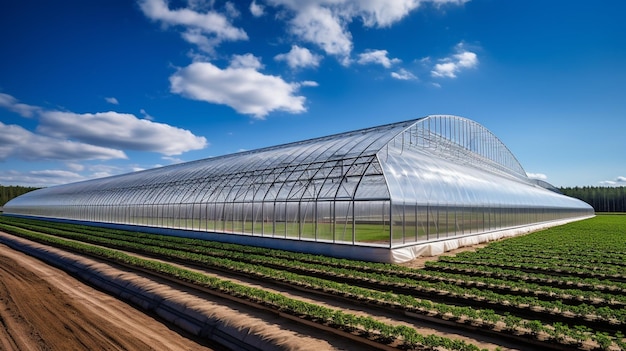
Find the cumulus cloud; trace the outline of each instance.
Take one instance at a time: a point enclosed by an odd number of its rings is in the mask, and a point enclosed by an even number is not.
[[[63,170],[50,170],[28,171],[27,172],[12,170],[0,171],[0,184],[4,184],[19,185],[33,187],[45,187],[81,181],[86,179],[86,178],[77,173]]]
[[[626,186],[626,176],[619,176],[613,180],[602,181],[598,182],[602,185],[613,186]]]
[[[260,17],[264,15],[264,6],[262,5],[257,4],[255,0],[253,0],[250,5],[249,9],[252,15],[256,17]]]
[[[335,12],[328,8],[317,6],[312,6],[299,9],[297,13],[290,23],[292,33],[303,40],[317,45],[328,54],[338,56],[344,64],[349,64],[349,57],[353,47],[351,33],[346,30],[347,23],[346,19],[342,18]]]
[[[152,121],[154,120],[154,117],[147,113],[144,109],[140,109],[140,113],[143,117],[143,119],[146,119]]]
[[[88,113],[82,114],[58,111],[46,111],[41,114],[40,125],[36,128],[39,133],[61,139],[77,140],[92,145],[113,147],[120,149],[158,152],[167,155],[177,155],[190,150],[203,149],[207,144],[206,138],[193,135],[190,131],[161,123],[157,123],[146,119],[140,119],[133,115],[115,112]]]
[[[249,53],[242,55],[233,55],[230,63],[230,67],[235,68],[248,68],[256,70],[261,69],[264,67],[259,58]]]
[[[466,50],[461,42],[456,47],[457,53],[442,59],[434,67],[430,74],[434,77],[439,77],[456,78],[457,73],[462,70],[476,67],[479,62],[476,53]]]
[[[258,119],[263,119],[269,112],[277,110],[293,113],[300,113],[305,111],[305,97],[296,95],[298,90],[304,84],[300,83],[288,83],[278,76],[266,75],[256,70],[255,65],[250,66],[242,65],[241,58],[235,58],[229,67],[222,69],[208,62],[195,62],[186,67],[180,69],[170,77],[170,88],[172,92],[192,99],[230,106],[239,113],[251,115]],[[247,63],[254,62],[248,56]],[[304,86],[310,86],[309,82]]]
[[[180,154],[187,151],[201,149],[207,146],[206,138],[196,136],[189,131],[161,123],[157,123],[128,114],[113,112],[90,113],[80,114],[65,111],[45,110],[39,107],[21,104],[12,96],[4,94],[1,98],[10,103],[1,106],[18,113],[29,111],[29,116],[37,115],[39,123],[35,133],[16,125],[0,124],[0,160],[10,157],[16,157],[29,160],[45,159],[50,160],[81,160],[127,158],[123,150],[133,150],[157,152],[168,156]],[[16,104],[29,107],[15,108]],[[150,117],[142,110],[144,116]]]
[[[290,51],[287,53],[276,55],[274,59],[277,61],[285,61],[289,67],[293,69],[311,67],[317,67],[319,64],[322,58],[321,56],[314,54],[306,48],[299,47],[298,45],[293,45]]]
[[[317,82],[313,81],[303,81],[299,83],[295,83],[298,84],[299,86],[310,87],[317,87],[319,84]]]
[[[119,101],[114,97],[105,97],[105,101],[108,103],[116,105],[120,104],[119,103]]]
[[[317,45],[328,54],[337,56],[342,64],[347,65],[351,62],[349,57],[353,46],[351,33],[348,27],[355,19],[360,19],[365,27],[387,27],[401,20],[418,7],[424,2],[433,2],[439,6],[446,4],[462,4],[469,0],[398,0],[394,1],[382,0],[371,0],[367,1],[355,0],[268,0],[267,3],[274,6],[285,8],[290,16],[288,21],[290,32],[300,39]]]
[[[21,103],[17,99],[10,95],[2,93],[0,93],[0,107],[3,107],[20,115],[23,117],[33,117],[34,114],[41,110],[39,107],[29,105]]]
[[[146,17],[161,23],[165,26],[183,26],[186,30],[182,35],[183,39],[198,46],[201,50],[212,53],[215,46],[219,45],[223,41],[227,41],[248,40],[247,34],[243,29],[234,27],[229,18],[224,14],[211,10],[204,12],[197,12],[198,6],[190,6],[190,8],[170,9],[168,3],[164,0],[141,0],[139,3],[140,8]],[[225,6],[225,13],[231,17],[238,17],[238,12],[232,3],[228,2]]]
[[[416,80],[417,78],[414,74],[402,68],[397,71],[393,72],[390,73],[391,77],[400,80]]]
[[[543,181],[547,180],[548,176],[542,173],[531,173],[527,172],[527,174],[528,178],[532,179],[545,180]]]
[[[389,58],[387,50],[369,50],[365,52],[360,54],[359,53],[359,57],[357,61],[359,64],[368,64],[372,63],[375,64],[379,64],[386,68],[390,68],[394,64],[401,62],[401,60],[397,58]]]
[[[44,160],[61,160],[65,161],[92,160],[125,159],[128,158],[123,151],[107,147],[98,146],[87,143],[71,141],[33,133],[17,125],[7,125],[0,122],[0,160],[4,160],[10,157],[14,157],[29,161]]]

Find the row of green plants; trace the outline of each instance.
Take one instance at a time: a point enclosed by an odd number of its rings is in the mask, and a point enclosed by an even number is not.
[[[293,261],[280,258],[229,251],[225,251],[213,248],[209,249],[179,242],[175,244],[166,242],[165,237],[146,236],[128,241],[128,236],[123,234],[111,234],[99,233],[99,237],[106,237],[127,242],[137,250],[144,250],[147,245],[165,248],[182,249],[186,252],[191,252],[243,262],[249,263],[256,267],[263,266],[298,272],[307,275],[320,275],[328,279],[350,280],[352,283],[372,286],[381,290],[389,290],[422,296],[444,295],[446,301],[459,302],[466,304],[477,301],[482,305],[501,310],[520,309],[522,313],[530,310],[540,314],[545,314],[544,319],[553,319],[555,315],[564,314],[568,317],[564,320],[574,317],[588,320],[590,324],[595,324],[599,321],[604,321],[611,325],[617,325],[626,323],[626,311],[618,301],[608,300],[599,300],[607,306],[597,306],[574,300],[574,305],[566,304],[548,294],[527,296],[519,293],[513,294],[502,292],[502,288],[487,285],[481,286],[469,286],[466,281],[458,279],[453,282],[416,280],[413,276],[409,278],[392,276],[375,272],[361,272],[351,269],[331,267],[321,264],[313,264],[300,262],[296,265]],[[97,239],[93,232],[87,238],[79,235],[78,240],[88,240],[101,244],[107,244],[107,240]],[[59,235],[68,235],[69,231],[63,230],[55,232]],[[119,241],[116,245],[127,245]],[[550,298],[546,301],[541,298]]]
[[[215,258],[210,262],[218,262],[220,258],[227,260],[247,263],[254,267],[273,267],[281,270],[294,271],[307,275],[316,275],[333,280],[348,280],[353,283],[384,290],[388,290],[421,296],[442,296],[445,300],[456,303],[484,305],[499,310],[519,309],[521,314],[530,311],[542,315],[544,319],[553,319],[561,314],[567,316],[562,320],[569,321],[572,317],[586,320],[589,325],[598,324],[599,320],[607,323],[609,328],[614,325],[626,324],[626,311],[618,301],[604,301],[606,306],[597,306],[574,301],[575,305],[567,304],[556,298],[551,298],[547,301],[540,298],[545,296],[503,293],[503,289],[493,285],[471,286],[465,281],[458,279],[453,282],[416,280],[412,278],[389,276],[381,273],[363,272],[342,268],[300,262],[295,266],[293,261],[272,257],[239,253],[231,251],[223,251],[213,248],[209,249],[180,243],[169,243],[154,236],[138,238],[128,241],[128,236],[115,234],[70,232],[66,230],[48,228],[49,233],[74,239],[139,251],[148,251],[153,254],[168,255],[167,249],[182,250],[182,254],[192,252]],[[36,225],[31,224],[30,228],[40,230]],[[166,250],[158,250],[149,248],[163,248]],[[186,257],[174,257],[182,260]]]
[[[285,313],[303,317],[316,322],[352,332],[360,333],[367,336],[373,336],[386,343],[399,342],[406,348],[412,349],[417,348],[440,349],[467,351],[481,350],[477,346],[461,340],[455,340],[435,335],[421,335],[415,329],[402,325],[392,325],[381,322],[371,317],[354,315],[330,308],[290,298],[280,294],[257,288],[245,286],[160,261],[141,258],[115,250],[76,241],[72,241],[3,223],[2,229],[11,233],[35,241],[103,258],[130,266],[151,271],[169,277],[182,280],[206,288],[236,297],[245,299]]]
[[[443,304],[434,304],[429,301],[416,299],[406,296],[387,293],[374,292],[370,290],[358,288],[345,284],[339,284],[320,279],[292,274],[283,270],[261,269],[258,264],[243,264],[241,257],[235,260],[209,258],[205,255],[191,253],[188,247],[182,251],[162,248],[159,240],[148,238],[142,242],[136,243],[118,239],[104,238],[86,234],[71,234],[67,231],[61,231],[60,235],[69,236],[79,240],[90,240],[95,242],[140,250],[145,250],[152,246],[151,253],[198,263],[206,264],[210,262],[210,266],[233,271],[237,270],[249,274],[254,274],[260,279],[281,279],[290,284],[301,285],[322,290],[327,293],[331,291],[339,295],[348,291],[348,297],[374,302],[383,302],[394,308],[401,307],[419,313],[434,314],[442,318],[461,320],[471,324],[481,324],[490,328],[496,328],[498,322],[505,324],[508,329],[517,333],[523,328],[529,333],[539,334],[539,332],[550,335],[553,340],[566,340],[563,333],[564,327],[558,328],[548,325],[544,326],[540,321],[529,321],[511,316],[504,317],[496,314],[491,310],[475,310],[465,307],[454,307]],[[571,328],[571,340],[585,340],[595,338],[593,333],[579,333],[581,326]],[[468,299],[467,292],[455,292],[459,294],[464,293],[464,298]],[[346,275],[345,271],[339,275]],[[67,225],[65,229],[72,228]],[[432,292],[437,290],[426,290]],[[31,228],[36,227],[31,224]],[[370,274],[368,279],[372,279]],[[537,326],[542,326],[539,330]]]
[[[55,223],[43,223],[36,221],[30,223],[67,231],[72,231],[101,236],[116,238],[124,240],[130,238],[152,239],[151,244],[166,247],[185,245],[193,251],[200,247],[210,248],[215,256],[220,252],[222,256],[227,256],[229,251],[239,254],[269,256],[274,262],[278,259],[283,259],[290,264],[294,261],[322,265],[323,268],[330,266],[359,271],[380,273],[389,276],[398,276],[413,279],[417,281],[432,281],[452,283],[458,286],[485,288],[500,291],[517,295],[530,293],[541,299],[550,300],[572,300],[576,303],[583,303],[595,305],[611,305],[617,307],[621,306],[626,300],[626,296],[620,293],[614,294],[615,289],[607,289],[607,291],[595,291],[588,289],[578,289],[570,284],[561,284],[562,288],[543,285],[541,280],[530,282],[526,279],[512,280],[510,275],[500,279],[482,276],[474,276],[468,281],[466,272],[459,274],[442,272],[437,270],[423,271],[404,269],[400,266],[329,258],[324,256],[301,254],[269,249],[251,247],[234,244],[217,243],[204,240],[183,238],[125,231]],[[594,287],[599,284],[596,280],[582,287]],[[578,283],[583,279],[574,278]]]
[[[469,279],[476,277],[494,277],[512,282],[516,281],[535,282],[543,286],[567,287],[594,292],[605,292],[622,296],[626,293],[626,283],[620,282],[616,282],[605,279],[562,275],[551,275],[547,273],[529,272],[516,269],[509,269],[497,267],[478,266],[471,263],[447,262],[427,262],[424,271],[430,273],[436,273],[447,272],[453,274],[465,275]]]
[[[626,282],[626,275],[622,274],[624,268],[614,269],[607,267],[605,271],[600,267],[589,269],[582,267],[574,267],[568,264],[558,265],[558,259],[555,259],[551,262],[546,262],[538,261],[527,262],[512,260],[507,257],[501,257],[497,259],[482,260],[478,259],[468,259],[465,257],[440,257],[439,264],[456,263],[471,264],[476,266],[485,267],[494,267],[520,270],[532,273],[536,272],[557,275],[563,275],[604,279],[617,282]]]
[[[503,250],[482,250],[478,253],[472,253],[472,259],[490,262],[493,255],[501,256],[505,255],[509,258],[515,259],[516,262],[524,264],[533,264],[536,262],[553,262],[558,259],[560,266],[582,268],[589,270],[607,269],[611,271],[620,272],[626,265],[623,260],[626,256],[622,257],[617,257],[613,259],[607,257],[600,252],[591,254],[581,255],[566,255],[556,252],[528,253],[524,251],[510,252]]]

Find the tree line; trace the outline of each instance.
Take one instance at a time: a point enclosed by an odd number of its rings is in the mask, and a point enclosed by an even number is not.
[[[12,199],[18,196],[31,191],[39,188],[34,187],[14,186],[4,186],[0,185],[0,206],[2,206]]]
[[[580,199],[593,207],[596,212],[626,212],[626,187],[610,187],[587,186],[583,187],[563,187],[559,189],[565,195]]]

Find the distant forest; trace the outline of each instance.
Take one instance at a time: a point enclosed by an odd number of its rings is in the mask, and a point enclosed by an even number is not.
[[[558,189],[564,194],[579,199],[591,205],[596,212],[626,212],[626,187],[588,187],[567,187]]]
[[[12,186],[4,186],[0,185],[0,206],[2,206],[6,203],[13,198],[28,192],[38,189],[34,187]]]

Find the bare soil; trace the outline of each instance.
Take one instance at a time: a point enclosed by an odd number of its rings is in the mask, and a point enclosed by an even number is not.
[[[425,267],[425,263],[429,261],[433,261],[437,260],[441,256],[454,256],[459,253],[469,251],[473,252],[488,245],[488,242],[479,244],[461,247],[460,248],[448,251],[436,256],[426,256],[418,257],[410,261],[399,264],[411,268],[415,268],[417,269]]]
[[[125,303],[80,282],[67,274],[36,259],[0,244],[0,349],[5,350],[188,350],[210,351],[215,349],[199,343],[169,328],[157,320],[139,311]]]

